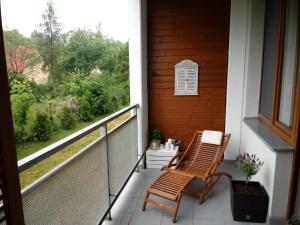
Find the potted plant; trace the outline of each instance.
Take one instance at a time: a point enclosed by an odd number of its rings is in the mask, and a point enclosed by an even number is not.
[[[159,145],[160,147],[161,139],[161,133],[160,129],[156,129],[158,128],[154,129],[153,129],[150,136],[151,141],[150,143],[150,147],[155,150],[156,149],[158,149]]]
[[[300,225],[300,221],[298,217],[294,215],[286,222],[286,225]]]
[[[265,222],[268,209],[268,203],[269,199],[267,193],[265,189],[259,182],[255,182],[249,181],[253,175],[255,175],[263,165],[263,162],[254,154],[250,155],[245,153],[237,156],[235,166],[239,168],[246,178],[246,181],[231,180],[231,207],[233,219],[237,221],[258,222]]]

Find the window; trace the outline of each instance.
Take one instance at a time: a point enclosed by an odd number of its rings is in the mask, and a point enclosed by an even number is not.
[[[285,35],[283,47],[283,58],[282,71],[280,92],[279,113],[278,121],[287,127],[291,129],[292,123],[293,109],[295,93],[295,89],[297,68],[297,60],[298,38],[299,34],[298,29],[298,17],[297,19],[298,0],[294,0],[290,1],[287,1],[286,13]]]
[[[175,95],[198,95],[198,64],[190,60],[183,60],[175,65]]]
[[[265,21],[264,51],[262,71],[260,102],[259,117],[272,129],[289,143],[293,145],[295,142],[296,125],[295,112],[297,107],[295,103],[299,101],[296,93],[297,91],[298,55],[299,51],[299,5],[298,0],[267,0],[266,8]]]

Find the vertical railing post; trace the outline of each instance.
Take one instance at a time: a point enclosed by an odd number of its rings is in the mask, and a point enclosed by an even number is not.
[[[136,116],[137,118],[137,107],[136,107],[132,109],[131,112],[131,116]],[[136,151],[137,155],[136,153],[137,160],[139,160],[138,145],[138,137],[136,137],[137,138],[136,141],[137,141],[136,146]],[[138,136],[138,127],[136,123],[136,135]],[[139,169],[139,165],[137,165],[136,170],[136,172],[140,172]],[[133,130],[132,132],[134,132]],[[134,138],[136,138],[134,137],[132,137]]]
[[[102,132],[105,136],[105,141],[106,145],[105,145],[106,150],[107,162],[107,175],[108,181],[107,179],[108,185],[108,194],[109,206],[111,203],[111,198],[110,200],[111,196],[110,183],[110,171],[109,167],[110,169],[109,160],[109,152],[108,137],[107,122],[104,127],[103,125],[100,129],[101,134],[102,136]],[[107,219],[110,220],[112,220],[111,211],[109,210]]]

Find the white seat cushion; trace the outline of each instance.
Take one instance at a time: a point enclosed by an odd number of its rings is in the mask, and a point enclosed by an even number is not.
[[[202,135],[201,142],[205,143],[210,144],[220,145],[222,141],[223,133],[224,132],[216,131],[208,130],[204,130]]]

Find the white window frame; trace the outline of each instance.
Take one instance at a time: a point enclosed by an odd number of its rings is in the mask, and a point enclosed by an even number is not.
[[[180,96],[181,95],[198,95],[198,64],[189,59],[185,59],[175,65],[175,91],[174,95]],[[195,77],[193,78],[187,76],[189,76]]]

